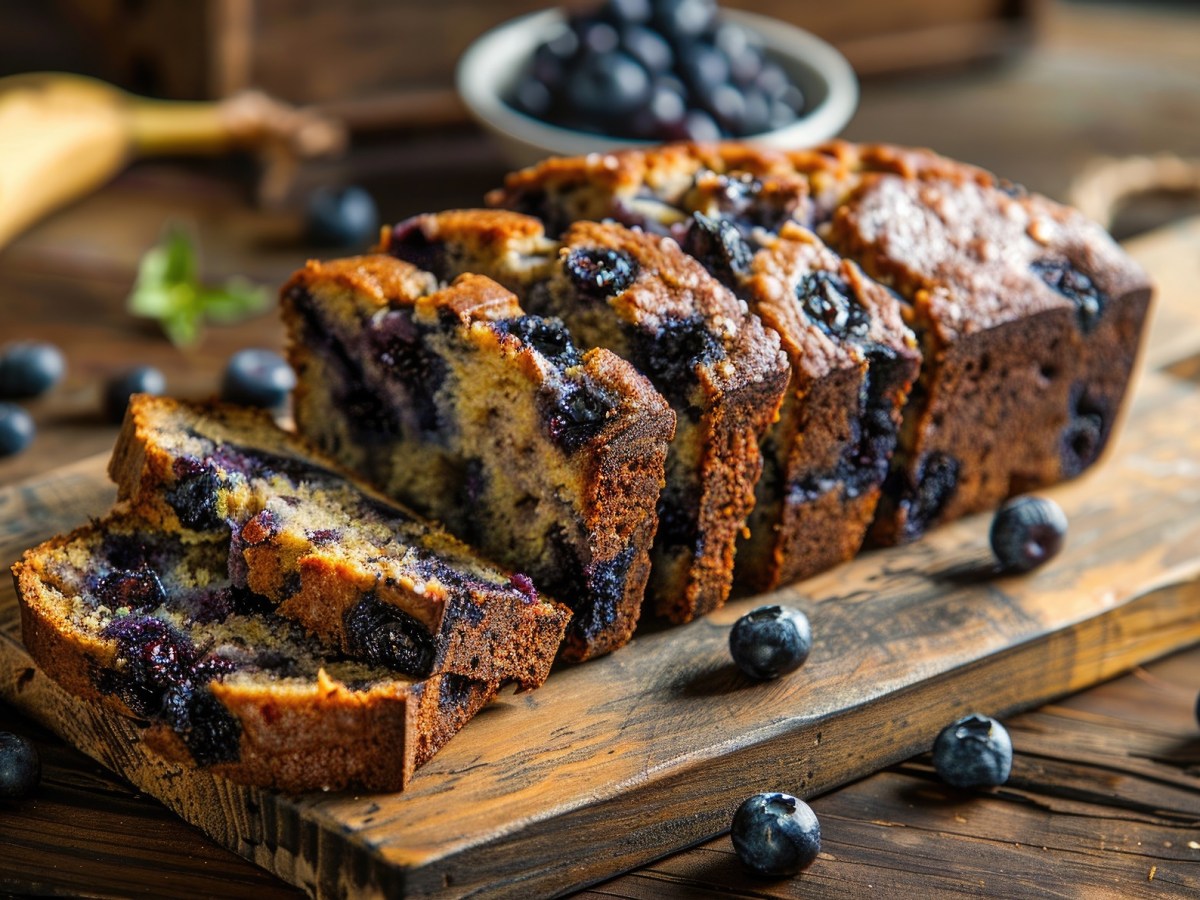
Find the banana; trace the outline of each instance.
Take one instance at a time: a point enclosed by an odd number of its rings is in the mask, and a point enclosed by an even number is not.
[[[278,168],[299,158],[336,152],[345,146],[345,131],[340,125],[309,111],[293,109],[253,91],[215,102],[162,101],[138,97],[94,79],[58,73],[32,73],[0,79],[0,248],[45,214],[102,186],[134,158],[158,154],[221,153],[236,148],[258,149]],[[273,185],[267,172],[268,189],[279,191],[278,176]]]

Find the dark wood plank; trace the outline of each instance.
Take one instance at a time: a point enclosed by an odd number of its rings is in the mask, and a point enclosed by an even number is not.
[[[1200,734],[1193,711],[1200,684],[1200,648],[1195,648],[1084,693],[1007,721],[1015,751],[1012,778],[1002,789],[966,792],[950,791],[935,778],[927,754],[811,802],[822,824],[822,852],[811,868],[794,879],[775,881],[749,878],[725,836],[582,893],[587,899],[700,897],[847,898],[885,891],[887,896],[1073,896],[1095,898],[1186,898],[1200,893]]]

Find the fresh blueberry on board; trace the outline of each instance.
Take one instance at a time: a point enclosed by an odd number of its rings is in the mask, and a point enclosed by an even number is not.
[[[1005,571],[1015,573],[1028,572],[1053,558],[1062,548],[1069,523],[1062,509],[1052,500],[1034,496],[1021,496],[1008,501],[995,513],[990,532],[990,544],[998,561]]]
[[[306,229],[309,240],[318,245],[333,247],[346,247],[364,244],[374,238],[379,228],[379,214],[372,196],[363,188],[356,186],[348,186],[340,188],[319,187],[309,195],[306,210]]]
[[[962,718],[943,729],[934,741],[931,759],[939,777],[946,783],[958,788],[989,787],[1002,785],[1008,780],[1014,755],[1011,740],[1005,728],[997,721],[985,715],[975,713]]]
[[[34,420],[26,410],[14,403],[0,402],[0,457],[13,455],[26,449],[33,439],[35,432]]]
[[[140,365],[119,373],[108,380],[104,389],[104,409],[107,420],[117,425],[123,420],[129,399],[133,394],[142,393],[153,395],[162,395],[166,389],[166,378],[160,370],[148,365]]]
[[[41,766],[39,756],[34,745],[27,738],[8,732],[0,732],[0,799],[17,799],[31,796],[39,783],[41,775]]]
[[[796,670],[807,660],[812,646],[811,628],[807,616],[799,610],[779,605],[769,605],[758,608],[743,616],[734,624],[729,637],[730,651],[734,662],[743,673],[754,679],[763,680],[773,679]]]
[[[791,795],[776,792],[757,794],[746,799],[736,811],[732,821],[731,836],[734,848],[742,862],[755,874],[770,877],[792,876],[811,865],[820,851],[820,826],[816,815],[807,804]]]
[[[16,399],[36,397],[54,387],[63,377],[65,370],[65,362],[61,351],[55,346],[46,342],[22,341],[7,345],[0,352],[0,397]]]
[[[221,399],[243,405],[274,409],[283,406],[296,383],[295,373],[285,360],[276,353],[263,349],[246,349],[234,354],[230,359],[225,369],[221,386]]]

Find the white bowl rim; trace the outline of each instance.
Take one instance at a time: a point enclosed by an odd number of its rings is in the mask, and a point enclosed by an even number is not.
[[[500,96],[498,74],[507,75],[506,63],[516,55],[531,52],[543,35],[566,20],[561,9],[549,9],[520,16],[494,27],[475,40],[460,58],[456,72],[457,91],[470,112],[482,123],[515,141],[544,148],[547,154],[581,155],[591,152],[605,152],[622,147],[652,147],[662,142],[584,133],[540,121],[514,109]],[[722,10],[721,17],[755,30],[770,53],[792,59],[809,69],[826,84],[826,97],[795,123],[773,131],[732,139],[740,142],[763,144],[780,149],[800,149],[835,137],[853,116],[858,100],[858,82],[851,66],[839,51],[822,39],[794,25],[767,16],[736,10]]]

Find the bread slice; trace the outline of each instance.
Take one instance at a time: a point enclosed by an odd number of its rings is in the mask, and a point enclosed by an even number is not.
[[[540,596],[527,577],[499,570],[441,529],[347,476],[299,436],[279,428],[264,411],[223,404],[198,404],[142,395],[132,399],[109,469],[120,495],[151,525],[175,533],[223,534],[234,586],[248,588],[277,606],[277,611],[344,652],[420,677],[447,672],[484,682],[514,680],[527,688],[540,684],[548,674],[570,617],[566,607]]]
[[[632,636],[643,598],[668,443],[674,431],[675,415],[650,382],[606,349],[578,350],[562,321],[524,314],[514,295],[486,277],[464,275],[442,291],[410,265],[387,255],[308,263],[283,289],[281,307],[288,334],[289,357],[299,376],[294,413],[300,430],[333,456],[421,512],[436,519],[485,554],[530,576],[537,585],[569,604],[574,613],[562,654],[577,662],[618,648]]]
[[[468,271],[485,274],[518,294],[525,309],[538,315],[560,317],[583,346],[609,348],[644,373],[676,411],[676,430],[667,459],[666,484],[659,505],[659,527],[653,550],[649,591],[657,612],[681,623],[723,605],[731,586],[735,544],[754,502],[754,486],[763,468],[759,442],[777,412],[788,377],[788,364],[777,337],[737,298],[670,240],[615,224],[576,222],[558,241],[547,237],[540,222],[528,216],[501,210],[465,210],[419,216],[390,230],[381,249],[448,279]]]
[[[1097,461],[1108,443],[1132,375],[1153,290],[1146,276],[1103,230],[1077,212],[975,168],[920,151],[861,148],[857,154],[840,153],[823,174],[822,208],[829,210],[820,231],[837,251],[861,262],[868,273],[904,298],[907,318],[918,335],[926,363],[908,408],[889,488],[872,533],[879,544],[910,541],[938,523],[995,506],[1005,498],[1077,476]]]
[[[732,144],[678,145],[597,156],[549,160],[508,177],[503,188],[488,194],[491,204],[530,211],[544,219],[552,230],[569,227],[570,216],[619,220],[672,238],[740,297],[779,336],[792,370],[780,415],[763,440],[764,472],[757,486],[755,507],[737,552],[737,579],[758,592],[811,575],[852,557],[860,549],[873,517],[895,444],[903,403],[920,367],[915,339],[902,320],[900,302],[853,264],[841,260],[800,224],[813,215],[808,184],[785,153]]]
[[[186,543],[123,511],[29,550],[13,568],[20,606],[24,644],[38,665],[67,691],[137,719],[146,745],[171,761],[202,766],[234,781],[293,792],[353,788],[384,791],[401,790],[413,773],[497,693],[498,685],[448,674],[415,679],[382,666],[352,661],[304,633],[295,623],[271,613],[271,603],[231,584],[227,571],[228,541],[199,539]]]

